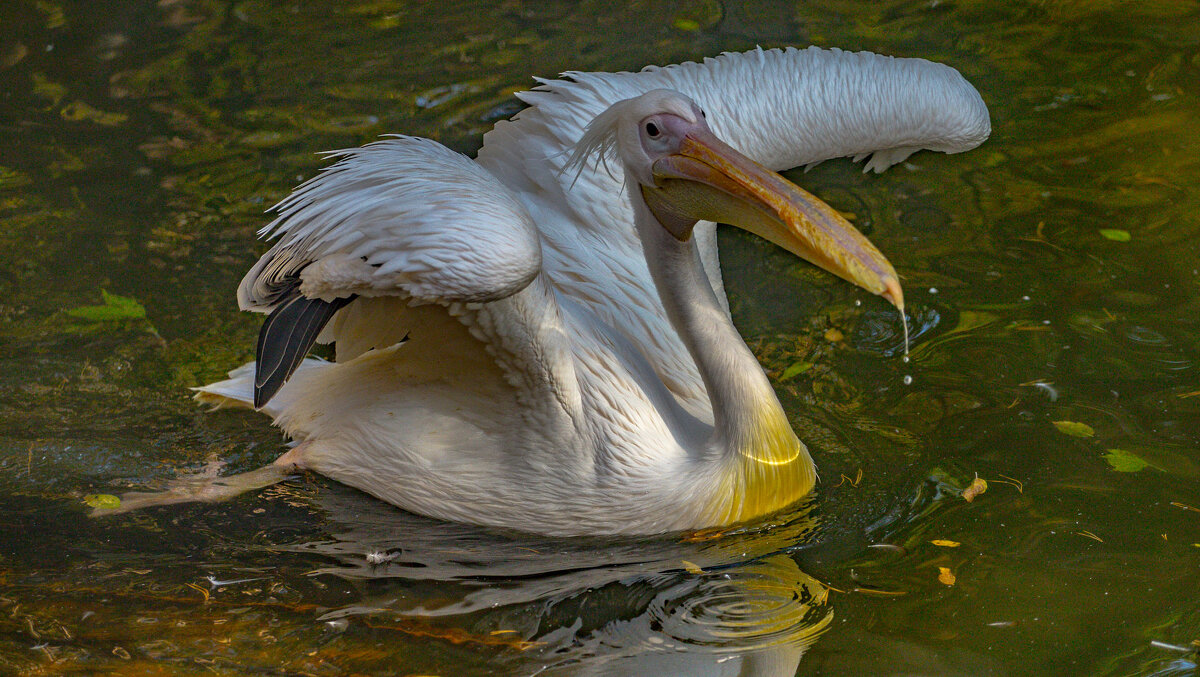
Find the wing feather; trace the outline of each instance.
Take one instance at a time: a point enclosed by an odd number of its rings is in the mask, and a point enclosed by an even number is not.
[[[510,190],[471,160],[432,141],[398,135],[360,148],[332,153],[338,161],[274,207],[279,216],[260,232],[278,241],[248,272],[238,290],[240,307],[268,313],[257,344],[254,396],[255,408],[264,406],[291,376],[315,341],[345,341],[356,356],[369,348],[393,345],[398,325],[404,324],[407,304],[454,305],[502,300],[525,288],[542,269],[539,235],[525,207]],[[383,306],[395,312],[382,323],[376,313],[354,313],[344,321],[330,323],[339,311],[358,297],[399,297],[404,303]]]
[[[336,298],[331,301],[309,298],[300,294],[297,284],[271,312],[261,327],[256,348],[256,352],[253,405],[257,409],[262,408],[294,373],[306,356],[322,329],[339,309],[354,300],[356,296]]]
[[[302,185],[274,208],[280,215],[260,232],[278,241],[248,272],[238,290],[240,307],[267,313],[279,303],[297,278],[304,296],[329,300],[354,294],[369,296],[403,295],[426,302],[484,302],[503,298],[525,287],[541,269],[541,250],[538,233],[527,211],[514,194],[473,161],[430,140],[399,135],[358,148],[331,153],[339,161]]]

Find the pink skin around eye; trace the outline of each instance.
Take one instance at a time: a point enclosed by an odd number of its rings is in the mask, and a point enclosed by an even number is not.
[[[710,132],[706,120],[696,110],[694,123],[681,116],[670,114],[662,114],[653,116],[642,121],[643,145],[648,154],[653,156],[663,153],[671,153],[677,151],[680,143],[688,134],[699,132]],[[658,131],[657,135],[650,134],[652,125]]]

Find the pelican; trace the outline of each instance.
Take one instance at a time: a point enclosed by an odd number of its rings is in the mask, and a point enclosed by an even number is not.
[[[883,254],[834,210],[774,172],[838,157],[869,158],[864,169],[880,171],[922,149],[954,153],[974,148],[991,133],[987,110],[976,90],[953,68],[927,61],[811,48],[751,51],[633,73],[568,73],[519,95],[530,107],[487,133],[476,161],[426,139],[398,135],[336,154],[337,162],[275,206],[279,216],[261,231],[277,241],[246,275],[237,291],[241,309],[269,313],[259,337],[256,360],[197,393],[203,403],[250,406],[267,414],[297,443],[269,467],[154,501],[211,500],[277,481],[297,468],[312,470],[426,517],[554,535],[643,534],[728,525],[777,512],[812,491],[816,477],[813,459],[792,428],[764,372],[730,320],[716,250],[715,221],[746,229],[904,309],[899,277]],[[314,342],[335,344],[335,362],[304,357]]]

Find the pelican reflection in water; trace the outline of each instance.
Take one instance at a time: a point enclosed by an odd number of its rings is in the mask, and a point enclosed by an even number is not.
[[[419,517],[347,490],[331,490],[316,497],[331,537],[282,549],[319,556],[330,563],[311,573],[371,583],[350,604],[327,611],[319,620],[360,628],[365,625],[436,635],[438,627],[469,646],[499,674],[546,675],[609,675],[787,677],[794,675],[803,654],[834,619],[826,587],[800,569],[796,555],[781,553],[811,540],[814,524],[805,507],[770,528],[741,529],[715,537],[679,537],[568,539],[491,532],[471,525],[442,522]]]

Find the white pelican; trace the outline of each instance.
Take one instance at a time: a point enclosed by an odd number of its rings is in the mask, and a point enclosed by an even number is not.
[[[746,52],[635,73],[569,73],[520,96],[531,107],[489,132],[475,162],[430,140],[399,136],[335,154],[341,159],[276,206],[279,216],[262,231],[279,239],[246,276],[237,292],[241,308],[270,313],[259,336],[258,360],[199,390],[202,402],[255,405],[299,443],[268,468],[152,501],[214,499],[278,480],[296,467],[313,470],[412,511],[433,517],[556,535],[649,533],[731,524],[781,509],[812,490],[814,463],[793,430],[765,375],[729,319],[717,261],[713,220],[746,228],[904,308],[898,278],[884,256],[836,212],[773,172],[840,156],[871,157],[865,168],[879,171],[921,149],[960,153],[983,142],[991,128],[981,97],[954,69],[925,61],[812,48]],[[303,358],[314,340],[335,343],[336,363]]]

